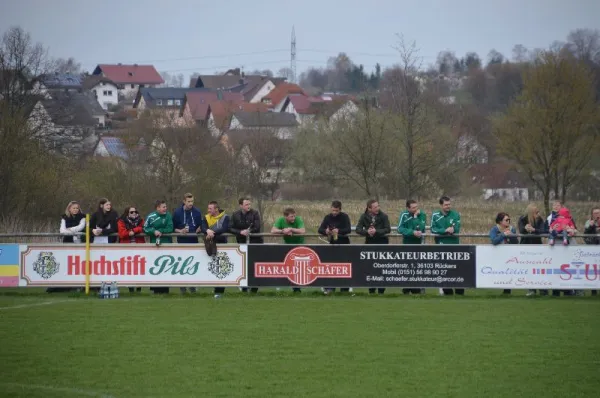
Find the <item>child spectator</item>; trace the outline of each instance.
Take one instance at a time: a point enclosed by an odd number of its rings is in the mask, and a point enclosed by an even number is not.
[[[569,236],[574,235],[575,231],[575,227],[570,211],[566,207],[562,207],[558,212],[558,215],[554,221],[550,225],[549,243],[552,247],[554,245],[556,237],[560,235],[563,239],[563,245],[569,245]]]

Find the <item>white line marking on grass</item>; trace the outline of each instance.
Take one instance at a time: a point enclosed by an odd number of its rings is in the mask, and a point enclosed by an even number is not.
[[[53,301],[48,301],[39,303],[29,304],[23,304],[14,306],[4,307],[0,307],[0,310],[4,310],[17,309],[33,307],[38,306],[50,305],[55,304],[69,302],[74,300],[55,300]]]
[[[8,383],[0,382],[1,385],[10,386],[20,388],[26,390],[44,390],[49,391],[69,393],[76,394],[80,396],[85,396],[105,398],[116,398],[115,396],[100,392],[75,388],[70,388],[56,387],[44,385],[23,384],[17,383]]]

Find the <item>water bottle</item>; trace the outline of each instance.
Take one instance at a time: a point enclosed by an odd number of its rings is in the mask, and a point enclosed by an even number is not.
[[[156,240],[156,245],[157,247],[160,246],[160,237],[157,237]]]
[[[118,285],[116,281],[113,281],[111,285],[111,290],[113,293],[112,299],[113,298],[119,298],[119,294]]]
[[[98,297],[103,300],[106,288],[106,287],[104,282],[102,282],[99,292]]]
[[[105,283],[106,289],[107,289],[105,293],[105,297],[103,298],[110,299],[111,297],[111,287],[109,283]]]

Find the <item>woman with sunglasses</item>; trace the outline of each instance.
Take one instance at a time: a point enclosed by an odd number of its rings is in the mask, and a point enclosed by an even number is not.
[[[137,208],[133,206],[128,206],[118,221],[118,234],[120,243],[145,243],[145,238],[143,234],[144,219],[139,215]],[[135,287],[129,287],[129,292],[133,293],[134,291],[141,292],[141,287],[133,288]]]
[[[516,236],[516,232],[515,228],[510,225],[511,221],[509,214],[504,212],[497,213],[497,215],[495,220],[496,224],[490,231],[490,236],[491,242],[494,246],[501,244],[519,244],[518,240]],[[503,294],[511,294],[511,289],[504,289]]]

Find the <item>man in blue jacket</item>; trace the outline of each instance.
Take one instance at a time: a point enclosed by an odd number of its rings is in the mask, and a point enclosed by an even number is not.
[[[181,234],[188,234],[191,236],[177,236],[177,243],[186,243],[197,244],[199,243],[197,235],[202,232],[206,232],[203,228],[203,218],[200,210],[194,206],[194,196],[190,193],[186,193],[183,200],[183,204],[174,210],[173,219],[174,232]],[[182,294],[186,294],[186,287],[181,287],[180,290]],[[190,293],[196,293],[196,287],[190,287]]]

